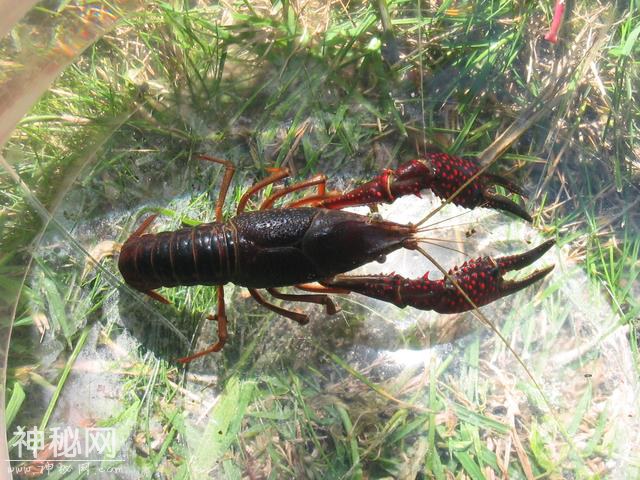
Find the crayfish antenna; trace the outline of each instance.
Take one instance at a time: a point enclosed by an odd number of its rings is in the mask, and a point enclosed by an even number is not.
[[[469,257],[467,253],[460,249],[446,244],[456,244],[461,245],[465,243],[462,241],[450,240],[441,238],[421,237],[417,237],[416,240],[421,243],[441,248]]]

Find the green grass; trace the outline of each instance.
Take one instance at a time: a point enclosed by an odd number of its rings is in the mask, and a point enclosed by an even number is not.
[[[0,288],[5,298],[19,297],[12,335],[6,399],[10,449],[16,456],[16,425],[94,425],[115,428],[118,464],[148,478],[201,478],[205,474],[228,478],[484,478],[492,474],[511,478],[552,477],[593,478],[612,474],[606,464],[623,446],[611,433],[623,416],[609,396],[606,373],[615,363],[610,354],[625,324],[636,374],[638,370],[638,274],[637,157],[638,5],[620,5],[614,22],[594,4],[574,5],[556,47],[541,40],[550,21],[551,6],[498,2],[428,4],[383,1],[351,5],[283,2],[187,8],[181,3],[154,2],[124,18],[72,64],[20,123],[3,152],[31,193],[31,198],[7,176],[2,177]],[[472,316],[437,317],[349,297],[339,300],[343,312],[331,318],[312,308],[312,323],[303,329],[259,307],[236,286],[225,287],[231,336],[225,350],[182,369],[174,360],[216,341],[215,327],[204,318],[215,308],[213,287],[165,289],[171,307],[152,303],[122,285],[114,260],[106,257],[85,276],[87,257],[102,240],[123,241],[149,212],[162,213],[153,228],[159,230],[211,220],[222,170],[196,158],[201,151],[230,159],[238,169],[224,212],[229,217],[245,188],[276,166],[289,166],[299,179],[324,171],[336,188],[344,188],[433,148],[460,155],[481,155],[508,128],[522,122],[494,168],[519,178],[531,194],[528,206],[540,231],[557,237],[566,249],[552,281],[485,310],[543,387],[536,388],[498,337],[484,332]],[[501,218],[471,222],[481,238],[496,230],[505,249],[524,233]],[[420,362],[399,363],[378,354],[427,347]],[[29,198],[52,210],[54,220],[38,235],[46,223]],[[8,58],[21,46],[15,36],[0,45]],[[37,327],[45,319],[49,325],[41,345]],[[20,281],[33,257],[25,285]]]

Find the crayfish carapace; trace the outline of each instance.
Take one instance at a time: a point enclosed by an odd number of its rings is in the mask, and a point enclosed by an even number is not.
[[[340,210],[350,206],[393,202],[397,197],[430,189],[440,198],[448,198],[468,183],[451,202],[467,208],[483,206],[506,211],[531,222],[529,214],[515,202],[493,191],[498,184],[513,193],[522,194],[521,189],[502,176],[479,172],[478,166],[471,160],[436,153],[405,163],[395,170],[384,170],[379,176],[355,189],[341,194],[326,191],[326,177],[322,175],[277,190],[265,200],[257,211],[244,212],[250,198],[265,187],[290,175],[286,169],[278,169],[269,177],[255,184],[240,199],[236,217],[223,221],[222,209],[234,172],[234,166],[228,161],[206,156],[200,158],[225,165],[225,175],[216,205],[216,222],[170,232],[144,234],[156,216],[148,217],[122,246],[118,266],[126,284],[161,301],[167,301],[155,292],[156,288],[199,284],[217,286],[217,305],[218,341],[205,350],[179,360],[185,363],[205,354],[221,350],[228,338],[223,285],[231,282],[248,288],[253,298],[266,308],[302,324],[308,323],[308,316],[269,303],[258,290],[263,288],[274,297],[282,300],[322,304],[330,315],[338,310],[328,294],[355,292],[392,303],[401,308],[407,306],[444,313],[455,313],[473,309],[520,290],[540,280],[552,270],[552,266],[536,271],[523,280],[505,281],[503,274],[528,266],[542,256],[555,243],[550,240],[523,254],[497,258],[486,257],[468,261],[450,271],[443,279],[429,280],[428,274],[416,279],[408,279],[398,275],[344,275],[349,271],[402,248],[423,251],[420,245],[420,227],[412,224],[405,225]],[[290,193],[315,186],[317,192],[277,209],[272,207],[276,200]],[[294,286],[309,293],[284,295],[277,287]]]

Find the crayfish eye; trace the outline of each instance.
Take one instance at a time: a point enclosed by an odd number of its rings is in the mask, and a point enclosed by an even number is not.
[[[372,212],[371,214],[370,212],[369,218],[370,222],[374,223],[377,222],[381,222],[384,220],[383,219],[382,215],[378,212]]]
[[[377,262],[383,264],[381,263],[385,263],[387,258],[386,255],[382,254],[376,258],[376,260]]]

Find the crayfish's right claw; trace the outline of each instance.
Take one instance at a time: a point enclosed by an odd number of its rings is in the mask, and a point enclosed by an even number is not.
[[[555,240],[548,240],[533,249],[523,253],[510,256],[501,257],[495,260],[498,268],[501,274],[508,272],[522,269],[532,264],[540,258],[555,244]],[[502,279],[500,290],[503,296],[509,295],[525,288],[535,283],[543,278],[554,269],[554,265],[537,270],[524,279],[507,281]]]
[[[408,306],[424,310],[434,310],[440,313],[458,313],[482,306],[523,289],[544,278],[555,267],[549,266],[538,270],[521,280],[504,280],[504,274],[521,269],[535,262],[555,244],[552,239],[525,253],[497,258],[485,257],[469,260],[459,267],[451,269],[445,278],[431,281],[426,273],[422,278],[408,279],[396,274],[388,275],[364,275],[360,276],[338,275],[321,283],[327,287],[344,289],[392,303],[401,308]]]
[[[555,244],[555,240],[549,240],[524,253],[495,258],[483,257],[467,261],[460,267],[456,267],[448,272],[447,278],[443,279],[445,285],[442,294],[433,309],[441,313],[458,313],[489,304],[494,301],[517,292],[544,278],[555,267],[552,265],[538,270],[521,280],[505,280],[504,275],[509,272],[516,271],[531,265],[540,258]],[[460,289],[464,290],[466,296],[461,293]],[[457,285],[452,284],[453,279]],[[420,301],[419,297],[416,301]]]

